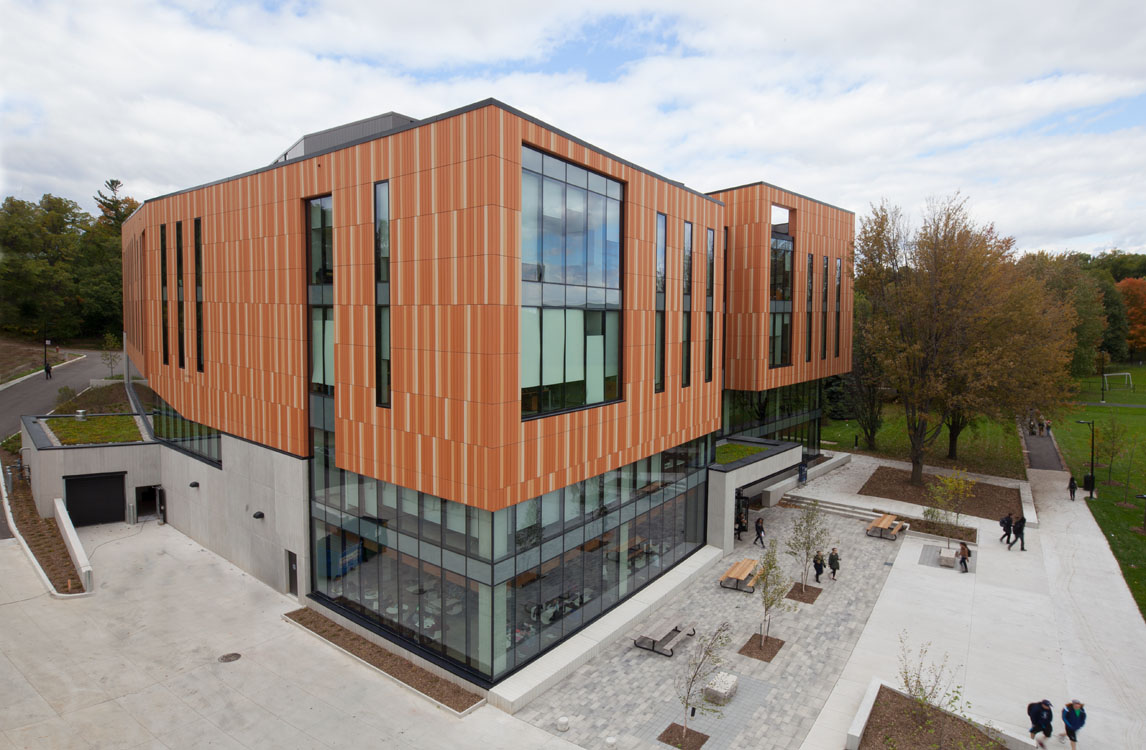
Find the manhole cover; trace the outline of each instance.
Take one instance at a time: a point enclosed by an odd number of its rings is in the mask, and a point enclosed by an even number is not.
[[[230,653],[220,656],[218,659],[219,662],[226,663],[233,662],[240,659],[241,655],[238,653]]]

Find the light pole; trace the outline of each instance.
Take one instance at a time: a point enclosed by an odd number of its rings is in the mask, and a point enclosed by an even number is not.
[[[1090,427],[1091,443],[1090,475],[1090,481],[1089,498],[1094,499],[1094,488],[1096,481],[1094,474],[1094,421],[1078,420],[1076,421],[1080,424],[1085,424]]]

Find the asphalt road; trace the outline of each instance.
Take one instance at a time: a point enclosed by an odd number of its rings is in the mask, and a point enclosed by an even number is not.
[[[41,374],[18,383],[0,391],[0,440],[19,431],[19,420],[22,415],[37,415],[46,414],[54,407],[59,387],[70,386],[78,392],[89,386],[89,380],[106,375],[107,368],[100,359],[98,351],[68,350],[86,354],[86,358],[53,368],[53,377],[49,381]],[[0,513],[0,540],[11,536],[2,513]]]

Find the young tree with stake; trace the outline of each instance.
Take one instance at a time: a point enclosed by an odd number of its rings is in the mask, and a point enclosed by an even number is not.
[[[761,630],[761,647],[766,642],[769,636],[770,623],[773,614],[797,609],[796,605],[785,598],[791,587],[791,580],[779,564],[776,540],[771,540],[761,557],[759,570],[756,580],[756,585],[764,611],[764,617]]]
[[[823,514],[816,500],[810,505],[806,505],[801,508],[789,537],[785,543],[785,552],[802,564],[801,591],[805,591],[809,570],[816,552],[830,546],[830,533],[823,519]]]
[[[681,733],[681,747],[687,740],[689,714],[696,710],[704,714],[721,715],[720,709],[710,704],[704,696],[703,691],[706,685],[723,661],[721,650],[726,647],[731,637],[731,623],[724,621],[707,637],[698,637],[683,671],[677,674],[675,685],[678,697],[684,708],[684,720]]]

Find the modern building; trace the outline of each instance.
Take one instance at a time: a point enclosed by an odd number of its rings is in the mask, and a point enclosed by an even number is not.
[[[155,433],[163,441],[162,480],[168,522],[268,583],[482,686],[491,685],[567,638],[709,542],[708,470],[718,438],[739,435],[801,443],[806,458],[819,454],[820,380],[850,370],[854,214],[762,182],[704,194],[625,161],[492,99],[419,121],[393,113],[304,137],[266,168],[149,200],[123,225],[126,350],[155,395]]]

